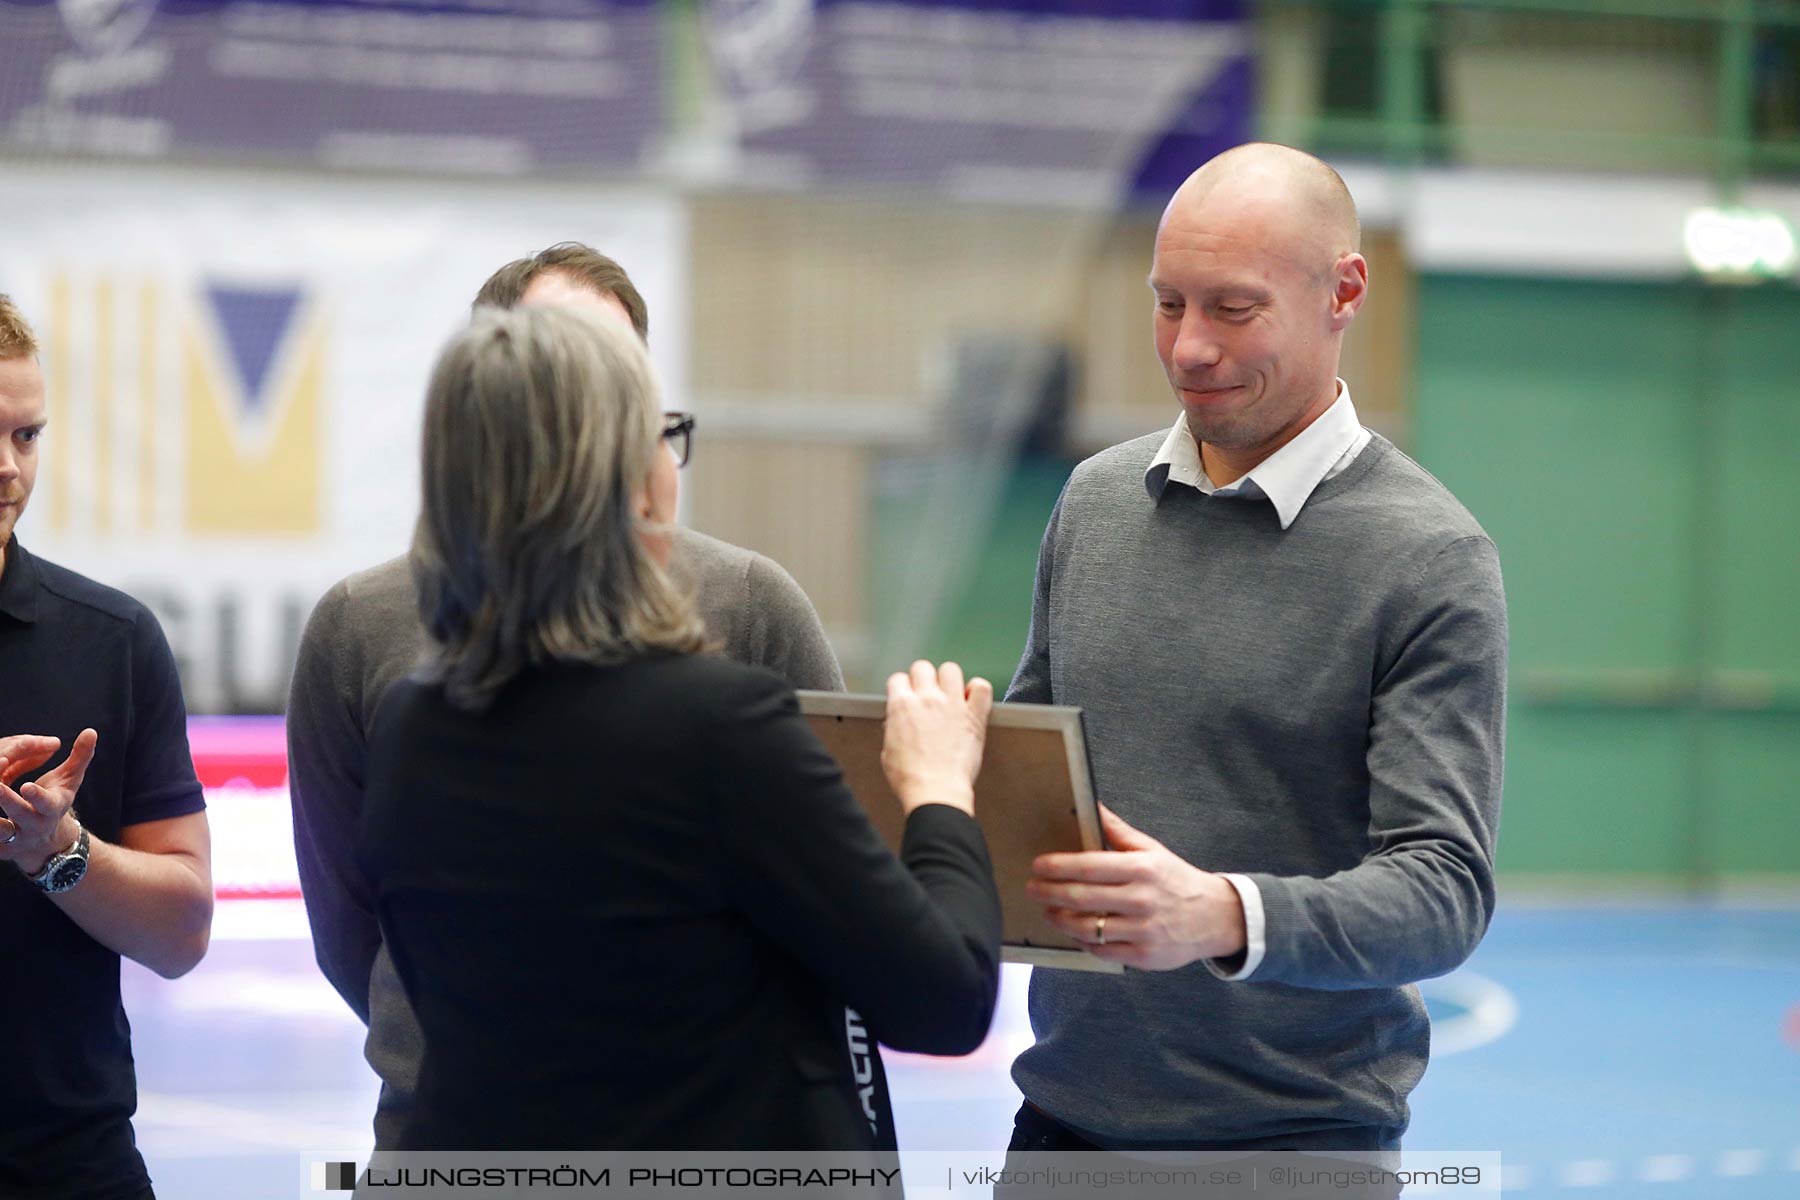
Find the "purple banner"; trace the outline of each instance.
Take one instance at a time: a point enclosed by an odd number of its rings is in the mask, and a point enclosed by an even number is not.
[[[706,0],[702,15],[708,50],[733,125],[740,175],[790,187],[828,181],[923,188],[970,199],[1108,205],[1134,198],[1162,198],[1206,157],[1249,139],[1253,116],[1251,27],[1244,0],[905,0]]]
[[[245,0],[0,0],[0,145],[24,153],[220,159],[410,170],[509,173],[561,168],[636,170],[663,132],[662,16],[655,0],[344,0],[338,3]]]

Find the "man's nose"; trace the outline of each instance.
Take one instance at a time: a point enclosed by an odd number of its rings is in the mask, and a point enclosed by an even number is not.
[[[1176,342],[1174,358],[1177,367],[1188,371],[1208,368],[1218,365],[1222,358],[1222,346],[1207,322],[1202,317],[1191,315],[1183,323]]]

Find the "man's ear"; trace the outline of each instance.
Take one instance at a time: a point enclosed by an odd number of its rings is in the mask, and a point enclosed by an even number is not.
[[[1331,327],[1334,332],[1345,330],[1351,323],[1368,296],[1368,273],[1366,260],[1360,253],[1352,252],[1339,258],[1332,270],[1330,278],[1331,293],[1330,312]]]

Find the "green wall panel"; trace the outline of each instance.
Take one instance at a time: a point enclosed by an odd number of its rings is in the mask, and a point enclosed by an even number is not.
[[[1682,874],[1687,871],[1692,818],[1686,802],[1688,753],[1679,714],[1619,712],[1567,713],[1516,707],[1509,718],[1505,795],[1497,861],[1500,870],[1572,873]]]
[[[1419,284],[1420,345],[1414,418],[1416,456],[1462,499],[1498,543],[1506,581],[1511,629],[1508,767],[1500,865],[1526,871],[1685,872],[1692,853],[1683,720],[1677,711],[1613,712],[1612,697],[1651,704],[1691,656],[1695,598],[1686,562],[1693,539],[1693,479],[1686,469],[1689,399],[1697,377],[1691,348],[1694,302],[1678,292],[1629,286],[1429,276]]]
[[[1710,855],[1721,873],[1800,873],[1800,635],[1795,626],[1800,610],[1800,295],[1788,290],[1759,289],[1726,296],[1716,310],[1719,326],[1709,344],[1719,380],[1719,401],[1707,428],[1717,452],[1703,457],[1702,474],[1715,481],[1709,539],[1701,546],[1710,602],[1704,643],[1715,699],[1739,710],[1709,713],[1702,768]]]
[[[1707,782],[1709,845],[1715,868],[1723,874],[1789,874],[1800,870],[1800,715],[1781,712],[1717,714],[1709,717],[1704,749]]]
[[[1460,497],[1497,541],[1507,582],[1516,672],[1677,671],[1686,651],[1693,604],[1682,559],[1692,535],[1692,484],[1683,466],[1691,430],[1685,415],[1696,376],[1691,356],[1693,303],[1685,296],[1636,287],[1428,277],[1419,286],[1420,346],[1414,419],[1416,456]]]
[[[1669,874],[1702,881],[1739,873],[1800,875],[1800,548],[1800,294],[1781,287],[1753,289],[1439,276],[1420,281],[1415,454],[1467,503],[1501,547],[1512,621],[1508,778],[1500,864],[1507,870]]]
[[[899,610],[907,594],[903,574],[917,568],[913,557],[919,553],[918,529],[932,509],[924,489],[931,476],[921,471],[897,472],[894,485],[877,489],[871,505],[870,593],[879,646],[894,648],[874,677],[850,684],[880,691],[893,662],[903,666],[914,653],[959,662],[968,674],[986,676],[1001,695],[1010,682],[1022,654],[1029,627],[1039,544],[1058,496],[1074,465],[1072,461],[1027,455],[1016,463],[979,539],[980,547],[968,576],[946,597],[917,645],[900,645],[889,635],[903,615]]]
[[[1788,687],[1800,683],[1800,636],[1794,620],[1800,612],[1800,295],[1787,291],[1761,290],[1728,297],[1718,310],[1724,325],[1716,339],[1721,397],[1712,428],[1719,445],[1707,463],[1707,475],[1717,477],[1713,497],[1719,514],[1716,536],[1709,548],[1716,606],[1711,651],[1714,667],[1775,675]]]

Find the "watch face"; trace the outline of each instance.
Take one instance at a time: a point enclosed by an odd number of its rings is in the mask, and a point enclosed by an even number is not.
[[[62,891],[71,887],[82,878],[87,867],[87,861],[83,858],[70,858],[58,864],[51,872],[46,881],[46,891]]]

